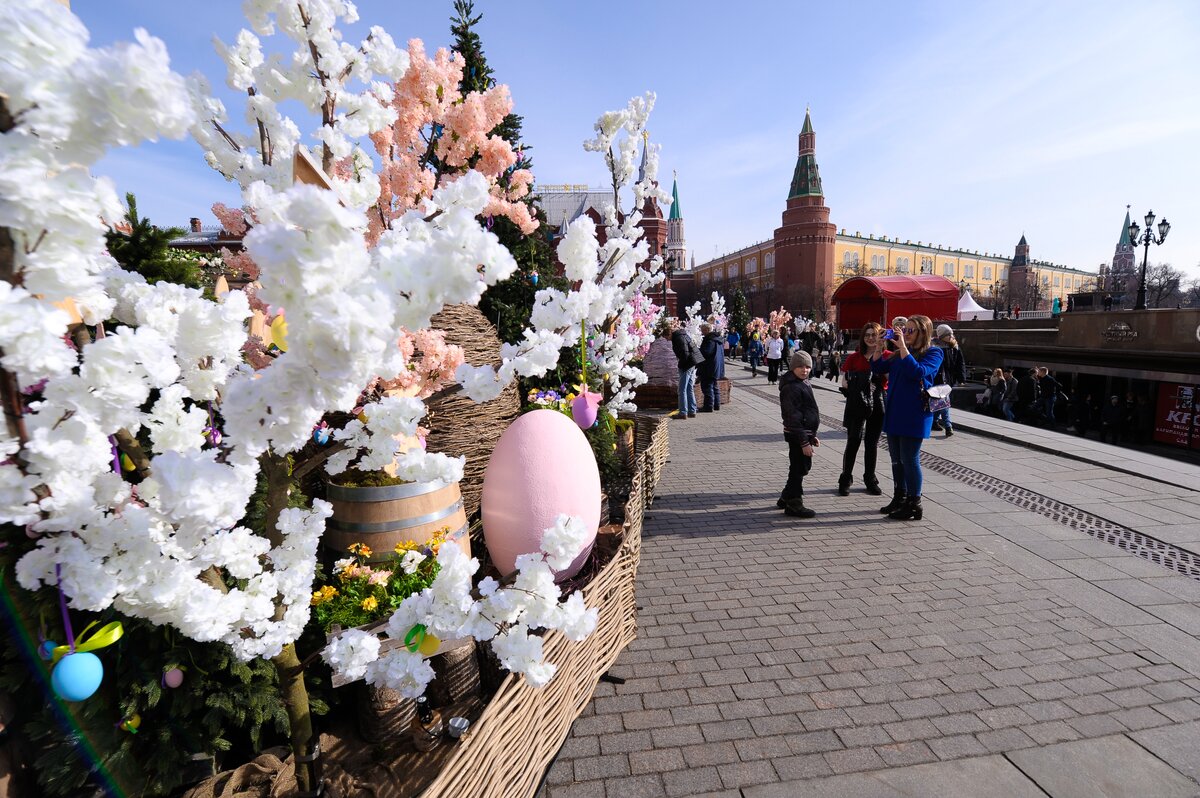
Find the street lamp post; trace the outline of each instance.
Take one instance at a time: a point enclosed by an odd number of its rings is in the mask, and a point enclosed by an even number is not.
[[[1171,227],[1165,216],[1157,226],[1158,234],[1156,238],[1154,228],[1155,215],[1152,210],[1145,215],[1145,230],[1142,234],[1142,240],[1138,242],[1138,237],[1141,230],[1136,221],[1131,222],[1129,228],[1130,240],[1136,245],[1140,243],[1144,246],[1144,255],[1141,270],[1135,310],[1146,310],[1146,277],[1149,247],[1152,242],[1157,245],[1162,245]]]
[[[661,245],[661,253],[663,261],[664,280],[663,281],[663,307],[664,319],[668,314],[668,289],[669,281],[673,273],[673,255],[668,255],[667,244]]]

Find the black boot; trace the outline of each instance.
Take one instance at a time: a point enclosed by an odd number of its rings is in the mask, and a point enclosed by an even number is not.
[[[902,506],[888,515],[889,518],[902,521],[913,520],[921,520],[923,513],[920,496],[906,498]]]
[[[779,509],[785,509],[787,505],[786,500],[781,496],[778,500],[777,498],[776,507]]]
[[[894,491],[893,497],[891,502],[880,509],[880,513],[888,514],[900,508],[905,503],[905,494],[903,490],[898,489]]]
[[[852,481],[852,475],[843,471],[839,478],[837,491],[839,496],[849,496],[849,487]]]
[[[866,492],[870,495],[878,496],[883,494],[876,476],[872,474],[870,475],[864,474],[863,480]]]
[[[798,497],[788,501],[785,505],[784,511],[786,515],[807,519],[815,517],[816,513],[812,509],[806,508],[803,504],[802,497]]]

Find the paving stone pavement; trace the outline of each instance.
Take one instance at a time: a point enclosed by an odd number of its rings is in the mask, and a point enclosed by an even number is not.
[[[878,514],[880,500],[861,491],[861,456],[850,497],[835,494],[845,434],[824,424],[805,500],[819,515],[809,522],[786,517],[773,506],[788,469],[774,389],[730,364],[735,399],[717,413],[670,424],[671,457],[646,523],[638,582],[639,634],[611,671],[625,684],[600,684],[547,775],[542,795],[554,798],[586,796],[981,795],[1200,795],[1200,641],[1200,582],[1091,536],[1087,532],[942,473],[925,469],[925,520],[900,524]],[[1178,545],[1200,540],[1200,494],[1190,488],[1200,468],[1181,464],[1180,484],[1151,480],[964,432],[926,442],[927,453]],[[823,416],[841,418],[842,401],[829,382],[814,381]],[[886,453],[881,452],[881,483],[891,493]]]

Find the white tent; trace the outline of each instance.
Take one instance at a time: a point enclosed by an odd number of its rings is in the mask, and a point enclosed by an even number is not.
[[[992,311],[982,307],[975,302],[969,290],[964,290],[958,302],[958,315],[957,317],[959,321],[979,319],[977,320],[991,319]]]

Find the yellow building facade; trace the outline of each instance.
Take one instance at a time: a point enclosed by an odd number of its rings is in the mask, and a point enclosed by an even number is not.
[[[977,299],[1006,298],[1012,256],[950,248],[926,242],[850,234],[843,228],[837,234],[834,249],[834,289],[846,279],[857,276],[874,276],[931,274],[941,276],[962,287],[968,288]],[[730,290],[738,286],[749,295],[774,290],[774,241],[767,240],[724,255],[695,268],[695,286],[702,296],[713,290]],[[1041,308],[1048,310],[1055,297],[1065,306],[1068,294],[1089,289],[1095,286],[1096,274],[1045,261],[1030,261],[1030,268],[1041,287]]]

